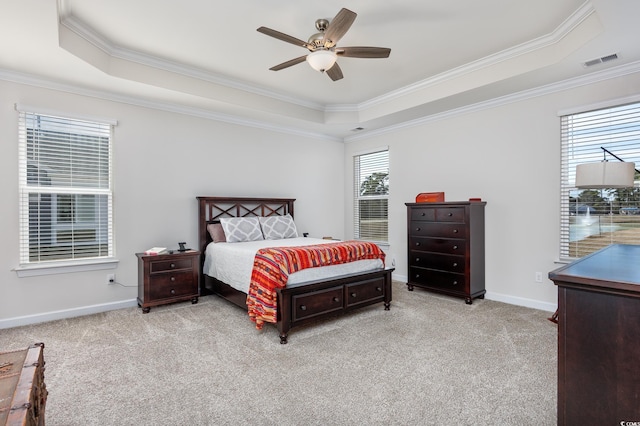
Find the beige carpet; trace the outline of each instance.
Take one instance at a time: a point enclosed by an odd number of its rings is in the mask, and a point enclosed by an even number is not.
[[[244,311],[214,296],[201,297],[199,304],[182,303],[154,308],[144,316],[139,309],[128,309],[0,331],[0,350],[22,349],[34,342],[45,342],[45,379],[49,392],[46,413],[46,425],[196,425],[231,424],[294,425],[356,425],[383,424],[412,425],[556,425],[557,327],[546,319],[550,313],[481,299],[468,306],[462,300],[440,296],[418,289],[409,293],[403,283],[394,282],[392,308],[386,312],[380,304],[346,316],[290,331],[288,345],[280,345],[276,328],[269,324],[261,331],[255,330]]]

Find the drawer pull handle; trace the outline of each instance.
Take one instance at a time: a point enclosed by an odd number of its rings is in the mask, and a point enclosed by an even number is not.
[[[357,296],[355,292],[353,293],[351,293],[351,297],[355,298]]]
[[[415,277],[416,278],[420,278],[420,274],[416,274]]]
[[[448,214],[449,217],[453,216],[453,215],[450,211]]]
[[[380,287],[376,287],[376,290],[379,292],[383,291],[382,290],[382,288]]]
[[[453,232],[454,233],[458,233],[458,229],[454,229]]]
[[[175,277],[171,276],[173,277],[170,277],[170,281],[175,282]]]
[[[420,231],[421,229],[422,228],[418,227],[417,226],[416,231]]]
[[[453,247],[454,250],[457,250],[458,248],[457,244],[456,246],[455,244]]]
[[[420,262],[420,258],[416,258],[415,260],[416,262]]]
[[[338,297],[334,297],[333,300],[333,302],[339,302],[339,298]]]
[[[301,305],[300,308],[303,312],[304,311],[307,309],[306,305]]]
[[[416,246],[420,246],[420,242],[416,242]]]
[[[453,267],[457,267],[458,265],[457,261],[456,263],[455,261],[453,264]]]
[[[421,216],[425,216],[426,214],[427,213],[423,212],[422,211]]]
[[[175,291],[175,290],[176,289],[171,289],[170,292],[173,296],[176,292]]]
[[[452,284],[455,285],[459,284],[458,283],[455,279]]]
[[[173,263],[171,263],[170,266],[170,268],[175,268],[175,264]]]

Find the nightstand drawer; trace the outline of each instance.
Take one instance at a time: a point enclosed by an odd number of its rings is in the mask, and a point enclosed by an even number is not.
[[[197,282],[194,281],[192,271],[183,271],[173,273],[157,274],[149,278],[149,295],[151,299],[160,299],[164,298],[177,297],[185,295],[190,295],[197,291]]]
[[[164,260],[150,261],[150,274],[165,272],[173,270],[186,269],[192,269],[192,262],[191,258],[177,258],[179,259]]]

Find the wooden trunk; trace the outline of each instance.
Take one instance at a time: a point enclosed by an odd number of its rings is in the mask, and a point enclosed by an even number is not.
[[[44,412],[48,393],[44,381],[44,370],[43,343],[37,343],[24,350],[0,353],[0,425],[14,426],[23,425],[45,425]]]

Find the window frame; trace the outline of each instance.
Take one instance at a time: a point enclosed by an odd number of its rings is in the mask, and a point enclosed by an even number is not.
[[[15,108],[18,113],[19,175],[19,198],[18,202],[19,226],[19,265],[14,269],[19,277],[116,268],[118,261],[115,257],[115,248],[113,210],[113,166],[112,162],[114,129],[117,124],[117,120],[72,114],[16,104]],[[80,123],[101,129],[103,133],[101,138],[107,137],[106,147],[108,159],[103,157],[101,164],[106,164],[108,170],[103,174],[104,178],[100,187],[94,182],[80,184],[73,180],[66,184],[59,185],[41,184],[40,176],[41,164],[35,164],[30,159],[28,146],[41,146],[28,137],[30,127],[28,121],[39,117],[56,120],[70,127],[69,134],[98,137],[94,134],[83,132]],[[58,259],[33,259],[29,254],[33,239],[30,240],[30,219],[34,215],[29,210],[35,198],[39,206],[41,195],[51,195],[51,210],[49,222],[52,231],[49,237],[55,245],[55,231],[66,232],[74,226],[81,225],[83,229],[93,224],[94,236],[92,242],[87,242],[84,235],[74,238],[73,247],[105,245],[104,255],[98,252],[90,256],[74,254],[74,250],[70,250],[66,255]],[[58,196],[70,198],[78,214],[72,222],[67,222],[58,218]],[[94,221],[86,221],[81,208],[77,205],[88,196],[93,197],[93,201],[88,210],[93,210]],[[89,152],[88,158],[97,160],[104,151],[99,154]],[[35,169],[38,174],[35,181],[27,177]],[[44,131],[47,137],[51,138],[55,131],[49,129]],[[81,142],[71,141],[73,148],[82,147]],[[102,215],[101,223],[97,224],[100,219],[94,216],[99,213]],[[67,179],[70,174],[63,174]],[[40,213],[36,220],[40,220]]]
[[[380,245],[389,245],[389,209],[390,187],[390,151],[388,146],[381,147],[352,154],[353,180],[354,185],[353,190],[354,201],[353,211],[354,239],[373,242]],[[360,201],[374,201],[377,200],[386,200],[386,226],[382,225],[384,229],[377,229],[372,232],[385,235],[380,239],[363,237],[360,214]],[[371,176],[375,173],[380,173],[379,168],[381,167],[386,168],[386,194],[381,194],[361,195],[360,190],[361,186],[365,179],[361,179],[362,174],[361,172],[362,166],[361,161],[362,157],[378,154],[386,152],[386,162],[372,164],[371,171],[367,176]]]
[[[585,256],[604,246],[617,243],[632,244],[640,244],[640,238],[624,236],[615,232],[629,227],[636,228],[635,223],[640,217],[623,216],[620,211],[631,206],[640,206],[640,191],[637,172],[634,188],[618,190],[612,189],[579,189],[575,187],[575,165],[605,160],[616,162],[620,161],[603,151],[601,146],[629,162],[635,162],[637,170],[640,159],[640,98],[625,99],[575,110],[560,112],[561,165],[560,200],[560,222],[559,261],[570,262]],[[598,235],[582,228],[593,226],[598,228]],[[579,240],[574,240],[579,233],[586,235]],[[579,220],[584,222],[581,228],[577,226]],[[591,218],[591,210],[596,214]]]

